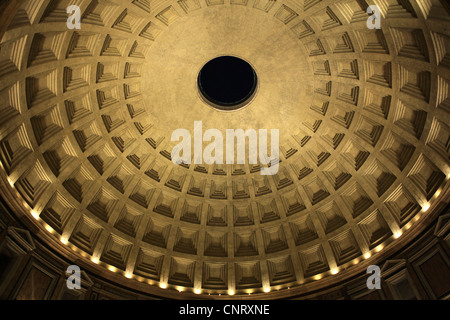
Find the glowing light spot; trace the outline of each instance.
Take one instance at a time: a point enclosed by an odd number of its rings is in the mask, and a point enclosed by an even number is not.
[[[337,268],[333,268],[332,270],[331,268],[331,273],[334,275],[338,273],[339,271],[339,269]]]
[[[101,261],[98,260],[100,259],[96,257],[92,257],[91,260],[93,262],[96,264],[97,264]]]
[[[371,253],[370,252],[366,252],[364,255],[365,260],[366,259],[369,259],[371,257]]]
[[[67,245],[68,243],[68,239],[65,237],[61,237],[60,240],[63,244]]]
[[[400,231],[398,231],[394,233],[394,238],[398,239],[402,234],[402,232]]]
[[[234,295],[235,293],[235,291],[231,289],[229,290],[228,291],[229,296],[230,295]]]
[[[128,272],[126,274],[125,272],[125,277],[129,279],[131,279],[133,275],[132,273]]]
[[[51,233],[55,232],[54,231],[54,230],[51,226],[47,225],[46,224],[45,229]]]
[[[423,213],[424,212],[428,211],[429,207],[430,209],[430,205],[427,201],[427,204],[426,202],[422,208]]]
[[[271,291],[271,288],[267,286],[264,288],[264,292],[267,293]]]
[[[359,259],[354,259],[353,261],[353,265],[354,263],[355,265],[359,263],[360,262]]]
[[[195,294],[200,294],[201,292],[202,291],[198,288],[194,289],[194,291]]]
[[[108,266],[108,269],[113,272],[116,272],[118,270],[113,266]]]
[[[31,216],[32,215],[34,219],[39,220],[39,213],[35,212],[37,211],[32,210],[31,212]]]
[[[312,278],[315,280],[320,280],[322,277],[322,275],[318,274],[320,275],[316,275]]]
[[[441,193],[441,189],[438,189],[435,194],[434,197],[438,197]]]
[[[14,187],[14,181],[8,177],[7,179],[9,184],[10,184],[11,187]]]
[[[167,288],[167,284],[165,283],[160,283],[160,288],[165,289]]]
[[[385,247],[382,245],[378,245],[380,246],[377,246],[375,250],[378,252],[379,252]]]

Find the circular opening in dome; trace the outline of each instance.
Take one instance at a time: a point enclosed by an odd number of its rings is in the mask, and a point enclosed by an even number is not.
[[[221,110],[236,110],[245,106],[254,96],[257,85],[257,77],[256,73],[250,64],[239,58],[231,56],[222,56],[211,60],[203,66],[198,76],[198,85],[201,95],[205,101],[215,108]]]

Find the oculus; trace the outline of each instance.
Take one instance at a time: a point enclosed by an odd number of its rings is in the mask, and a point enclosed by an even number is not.
[[[245,106],[254,97],[257,86],[257,74],[249,63],[239,58],[231,56],[221,56],[211,60],[205,64],[199,73],[197,82],[200,93],[203,100],[216,109],[224,111],[230,111],[239,109]]]

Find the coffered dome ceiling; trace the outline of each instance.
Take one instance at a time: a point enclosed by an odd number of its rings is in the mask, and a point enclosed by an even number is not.
[[[40,237],[62,253],[78,259],[104,277],[121,277],[126,286],[145,285],[161,291],[174,289],[204,295],[237,295],[287,290],[311,290],[364,270],[385,252],[401,245],[407,234],[420,229],[429,211],[448,194],[449,162],[450,7],[445,0],[342,0],[34,0],[24,1],[0,43],[0,150],[2,195],[24,220],[34,224]],[[280,163],[277,175],[261,176],[258,165],[175,165],[170,159],[172,148],[171,133],[180,127],[193,131],[194,121],[201,121],[205,129],[280,129]],[[250,63],[259,77],[255,96],[246,107],[232,112],[217,111],[201,99],[197,85],[198,72],[210,59],[225,55],[238,57]],[[74,3],[82,9],[81,29],[68,30],[66,8]],[[368,29],[366,7],[375,4],[382,10],[382,29]]]

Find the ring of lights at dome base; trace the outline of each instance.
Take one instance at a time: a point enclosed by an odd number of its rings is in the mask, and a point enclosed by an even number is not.
[[[450,173],[447,150],[440,137],[448,135],[448,95],[449,67],[439,43],[446,37],[423,19],[427,12],[415,7],[387,17],[381,31],[369,30],[353,2],[347,7],[338,2],[320,1],[307,8],[284,1],[243,1],[241,6],[238,1],[203,1],[200,9],[194,11],[196,1],[177,1],[155,7],[149,19],[144,1],[113,1],[110,7],[86,7],[81,30],[68,31],[58,9],[46,10],[39,3],[22,6],[36,29],[27,28],[23,21],[16,18],[1,43],[5,55],[0,60],[7,67],[9,52],[20,53],[2,75],[3,113],[0,136],[3,189],[18,200],[31,221],[36,220],[46,234],[100,268],[108,269],[125,277],[197,293],[246,294],[294,287],[338,276],[357,261],[375,258],[415,229],[427,210],[446,194]],[[290,128],[281,133],[281,161],[279,175],[264,179],[249,166],[177,167],[170,162],[170,131],[203,119],[210,128],[278,128]],[[242,109],[237,120],[235,113],[216,113],[204,105],[187,78],[194,75],[208,56],[217,56],[225,52],[248,57],[256,65],[261,83],[251,108]],[[220,286],[207,278],[210,272],[223,276]],[[316,259],[321,268],[308,270],[309,259]],[[408,204],[405,214],[394,202]],[[276,270],[281,270],[288,276],[279,281]],[[93,237],[83,242],[87,230],[92,230]],[[110,24],[100,27],[97,16]],[[254,272],[254,280],[244,279],[249,272]],[[343,255],[340,248],[346,246],[350,254]],[[249,197],[235,198],[241,190]],[[201,30],[196,38],[187,36]],[[148,273],[148,265],[158,273]]]

